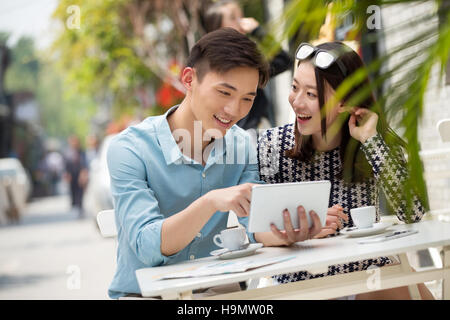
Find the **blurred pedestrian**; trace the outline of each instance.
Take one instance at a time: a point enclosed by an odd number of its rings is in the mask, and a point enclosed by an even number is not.
[[[99,141],[96,135],[92,134],[91,134],[87,136],[86,141],[86,159],[87,167],[90,168],[90,165],[92,161],[93,160],[97,157],[99,146]]]
[[[260,40],[264,39],[265,33],[257,20],[251,17],[244,17],[242,9],[238,2],[234,0],[219,0],[208,7],[205,12],[204,17],[204,25],[206,32],[210,32],[220,28],[227,27],[233,28],[241,33]],[[263,118],[266,118],[272,127],[276,126],[274,108],[271,101],[263,89],[258,88],[256,98],[250,111],[244,118],[236,124],[244,129],[259,128],[262,124]],[[270,76],[271,78],[293,67],[293,63],[289,54],[282,50],[270,61]]]
[[[64,158],[61,153],[55,150],[49,150],[45,158],[46,167],[48,175],[48,178],[50,186],[50,190],[49,191],[52,196],[61,194],[59,186],[64,172]]]
[[[34,181],[35,183],[33,188],[35,197],[45,197],[50,195],[50,184],[48,174],[48,170],[46,161],[46,157],[47,153],[41,155],[34,171]]]
[[[88,172],[85,153],[81,146],[80,141],[78,137],[73,135],[68,138],[69,147],[65,155],[65,162],[66,178],[68,182],[70,189],[72,208],[78,211],[79,217],[83,217],[82,202],[84,190],[87,184],[88,176]]]

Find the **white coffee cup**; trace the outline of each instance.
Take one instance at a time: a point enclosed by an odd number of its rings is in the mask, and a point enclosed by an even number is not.
[[[222,230],[220,234],[216,234],[213,238],[213,242],[220,247],[229,249],[230,251],[234,250],[238,250],[241,246],[245,244],[246,240],[246,232],[244,228],[238,227],[230,228]]]
[[[376,220],[376,210],[375,206],[366,206],[364,207],[354,208],[350,210],[351,217],[355,226],[360,229],[372,227]]]

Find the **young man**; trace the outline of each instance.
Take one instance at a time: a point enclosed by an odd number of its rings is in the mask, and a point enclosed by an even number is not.
[[[246,226],[249,212],[252,185],[259,182],[259,177],[256,154],[252,155],[249,135],[234,124],[247,115],[251,108],[258,88],[264,86],[268,78],[268,67],[256,44],[234,29],[226,28],[208,34],[198,41],[191,51],[186,68],[182,72],[181,80],[186,89],[186,95],[181,104],[172,108],[164,115],[148,118],[139,124],[126,129],[115,138],[108,151],[108,160],[118,233],[117,270],[108,292],[111,298],[140,293],[135,274],[137,269],[208,256],[211,251],[218,248],[213,244],[213,236],[227,227],[228,211],[232,210],[238,215],[240,223]],[[249,234],[250,241],[255,242],[253,235]]]

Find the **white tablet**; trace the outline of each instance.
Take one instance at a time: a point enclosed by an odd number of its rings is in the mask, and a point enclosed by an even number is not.
[[[274,223],[279,230],[285,230],[282,213],[284,209],[288,209],[290,213],[292,223],[294,228],[299,228],[299,221],[297,212],[297,208],[300,204],[306,209],[309,227],[313,224],[309,214],[310,210],[314,210],[319,216],[322,227],[326,222],[326,218],[330,195],[331,185],[330,181],[312,181],[310,182],[286,183],[257,185],[252,187],[252,193],[248,228],[249,232],[264,232],[271,231],[270,224]]]

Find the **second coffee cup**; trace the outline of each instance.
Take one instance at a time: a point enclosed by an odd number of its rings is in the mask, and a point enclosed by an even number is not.
[[[366,206],[364,207],[354,208],[350,210],[351,217],[355,226],[360,229],[373,227],[372,226],[376,221],[376,210],[375,206]]]

